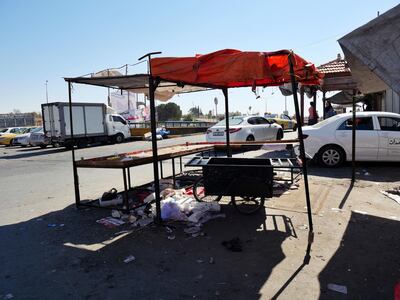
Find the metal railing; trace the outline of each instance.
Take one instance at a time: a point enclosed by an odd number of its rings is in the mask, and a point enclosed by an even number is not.
[[[214,122],[194,121],[166,121],[162,122],[157,122],[157,127],[174,128],[184,128],[188,127],[197,128],[208,128],[214,125],[216,123]],[[129,122],[130,128],[150,128],[150,122]]]

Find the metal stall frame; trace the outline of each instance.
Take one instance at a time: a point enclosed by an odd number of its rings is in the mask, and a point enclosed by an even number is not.
[[[290,76],[293,92],[293,99],[295,104],[296,118],[298,124],[298,138],[300,145],[300,156],[302,163],[302,167],[304,178],[306,202],[309,227],[308,247],[310,247],[314,237],[313,224],[308,179],[306,160],[302,130],[302,125],[298,100],[297,93],[297,83],[294,71],[294,67],[292,59],[293,55],[293,51],[289,51],[287,56],[290,69]],[[226,153],[227,157],[231,157],[231,151],[229,135],[229,109],[228,104],[229,100],[228,95],[228,87],[221,87],[209,84],[197,84],[182,82],[175,82],[177,85],[190,85],[222,90],[225,100],[226,139]],[[158,77],[153,78],[151,70],[151,63],[150,66],[150,83],[154,80],[158,83],[157,85],[151,84],[150,87],[150,102],[155,102],[154,95],[158,85],[162,80],[162,78]],[[153,149],[154,153],[157,153],[157,142],[155,134],[152,130],[152,135]],[[159,185],[158,171],[154,176],[155,186]],[[156,203],[160,203],[161,199],[159,194],[156,193]],[[160,212],[157,212],[157,222],[161,223]],[[151,115],[151,124],[156,123],[155,116]],[[158,169],[157,161],[152,162],[155,170]],[[168,82],[174,82],[174,80],[168,80]],[[148,56],[147,53],[144,57]],[[307,253],[309,253],[309,249],[308,249]]]
[[[197,83],[195,84],[186,82],[170,80],[165,80],[158,76],[154,76],[151,67],[151,55],[158,54],[162,52],[151,52],[138,59],[148,58],[148,83],[150,106],[151,127],[153,160],[153,172],[155,188],[156,215],[155,222],[161,224],[161,201],[159,187],[159,181],[158,150],[156,134],[155,92],[162,82],[173,83],[180,87],[186,85],[211,89],[216,89],[221,90],[225,98],[226,138],[226,153],[227,157],[232,157],[231,146],[229,135],[229,108],[228,87],[209,84]],[[302,123],[297,94],[297,84],[296,75],[294,69],[294,55],[293,51],[286,51],[289,68],[290,81],[292,85],[293,93],[293,97],[296,113],[296,118],[298,125],[298,140],[300,144],[300,158],[302,162],[302,168],[304,177],[305,191],[309,229],[309,248],[313,240],[314,234],[312,218],[311,207],[306,160],[302,130]],[[79,198],[79,178],[77,172],[75,158],[75,150],[73,146],[72,151],[75,196],[77,202]],[[70,114],[71,132],[71,138],[74,142],[73,128],[72,103],[71,88],[72,90],[72,82],[79,82],[69,78],[64,79],[68,82]],[[120,89],[130,89],[128,87]]]

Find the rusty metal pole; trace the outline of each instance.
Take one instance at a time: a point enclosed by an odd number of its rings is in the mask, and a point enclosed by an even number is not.
[[[72,84],[69,80],[68,82],[68,86],[69,106],[69,116],[70,126],[71,142],[72,146],[71,151],[72,155],[73,171],[74,186],[76,207],[80,207],[80,198],[79,185],[79,181],[76,164],[75,157],[75,151],[74,147],[75,143],[74,132],[73,124],[72,107]]]
[[[355,177],[356,167],[356,163],[355,159],[356,159],[355,153],[356,143],[356,98],[355,96],[356,92],[357,91],[353,90],[353,95],[352,99],[353,101],[352,110],[353,108],[352,115],[352,180],[351,178],[352,183],[354,183],[356,178]]]
[[[159,180],[158,157],[158,153],[156,131],[156,122],[155,99],[155,92],[161,80],[153,78],[151,68],[151,55],[156,54],[161,54],[161,52],[153,52],[145,55],[140,58],[139,57],[139,61],[147,57],[148,58],[149,74],[149,89],[150,111],[150,116],[152,141],[153,163],[153,171],[155,190],[156,214],[155,221],[157,224],[161,224],[161,206],[160,202],[161,200],[160,195]]]
[[[305,87],[301,86],[300,91],[300,99],[301,115],[301,125],[304,125],[304,88]],[[299,122],[298,124],[300,124]]]
[[[225,111],[226,129],[226,151],[227,157],[232,157],[232,155],[230,145],[230,141],[229,122],[229,115],[228,96],[228,92],[227,88],[225,88],[222,90],[224,95],[225,101]]]
[[[307,211],[309,227],[309,245],[313,242],[314,233],[313,232],[313,223],[312,219],[310,195],[309,191],[308,176],[305,150],[303,138],[302,127],[298,100],[297,93],[297,87],[293,63],[291,57],[289,53],[288,58],[290,69],[290,75],[292,87],[295,108],[297,123],[298,121],[298,134],[299,144],[300,156],[302,163],[302,168],[304,177],[305,193],[306,197]]]

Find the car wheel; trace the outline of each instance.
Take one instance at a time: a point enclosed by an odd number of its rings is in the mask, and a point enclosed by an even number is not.
[[[277,133],[276,140],[282,140],[283,136],[283,130],[281,129],[279,129]]]
[[[255,139],[253,135],[249,135],[246,139],[246,141],[250,142],[255,141]]]
[[[322,166],[332,168],[340,166],[344,161],[345,159],[345,155],[344,151],[340,147],[333,145],[329,145],[324,147],[319,151],[319,161]]]
[[[124,140],[124,136],[120,133],[118,133],[115,137],[115,142],[118,143],[122,143]]]

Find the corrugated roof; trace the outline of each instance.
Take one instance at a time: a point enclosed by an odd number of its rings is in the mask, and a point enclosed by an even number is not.
[[[338,55],[338,58],[334,60],[319,66],[317,68],[320,72],[325,74],[340,73],[351,73],[350,69],[347,64],[346,60],[342,59],[340,55]]]

